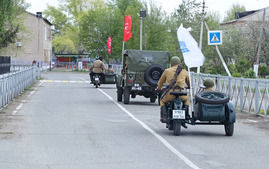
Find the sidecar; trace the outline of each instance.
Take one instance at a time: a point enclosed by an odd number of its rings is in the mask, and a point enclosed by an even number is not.
[[[103,78],[103,80],[101,84],[116,84],[117,80],[117,77],[115,73],[106,73]]]
[[[219,92],[214,92],[210,91],[212,92],[202,92],[198,93],[195,97],[194,106],[194,110],[192,113],[192,117],[190,123],[193,125],[224,125],[225,132],[227,136],[233,136],[234,124],[236,120],[235,111],[235,107],[234,105],[227,94]]]

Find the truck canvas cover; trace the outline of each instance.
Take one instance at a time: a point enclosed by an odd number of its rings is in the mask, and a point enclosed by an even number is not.
[[[164,51],[159,51],[135,50],[126,50],[124,54],[124,59],[126,64],[127,62],[128,66],[128,71],[133,72],[137,72],[144,71],[151,65],[156,64],[160,65],[164,68],[168,68],[169,66],[169,59],[171,55],[170,52]]]

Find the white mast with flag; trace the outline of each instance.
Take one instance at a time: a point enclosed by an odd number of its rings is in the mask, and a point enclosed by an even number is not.
[[[203,65],[205,58],[201,50],[198,46],[198,44],[189,32],[192,29],[188,28],[189,29],[184,28],[182,24],[181,24],[177,31],[177,34],[180,47],[181,51],[183,55],[184,61],[188,68],[189,75],[190,79],[190,86],[191,104],[191,109],[193,112],[193,98],[191,77],[190,68],[195,67],[199,67]]]

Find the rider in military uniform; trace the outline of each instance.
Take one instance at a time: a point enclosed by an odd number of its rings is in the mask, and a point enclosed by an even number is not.
[[[203,83],[204,87],[205,85],[205,90],[202,92],[204,92],[217,91],[213,89],[214,83],[215,82],[211,79],[206,79]]]
[[[103,70],[107,71],[107,69],[104,63],[102,62],[103,58],[104,57],[99,57],[98,59],[94,61],[90,68],[90,73],[91,83],[93,83],[93,77],[95,73],[96,73],[100,74],[101,78],[101,82],[102,82],[104,75],[103,71],[105,71]]]
[[[110,74],[114,74],[115,72],[115,71],[112,67],[112,65],[108,65],[108,73]]]
[[[166,68],[159,80],[157,90],[161,90],[163,86],[164,83],[168,85],[169,85],[174,78],[177,68],[180,63],[180,59],[176,56],[175,56],[170,59],[171,68]],[[176,97],[172,95],[170,95],[170,93],[172,90],[171,88],[162,99],[163,100],[160,100],[161,111],[160,115],[161,117],[160,121],[164,123],[168,122],[167,121],[167,108],[165,104],[169,101],[173,100]],[[190,85],[190,81],[189,76],[186,70],[184,69],[182,69],[176,79],[176,84],[175,82],[174,86],[178,85],[183,89],[181,90],[183,93],[185,86],[186,83],[188,89]],[[181,99],[184,99],[184,103],[185,107],[188,107],[190,103],[189,101],[189,97],[187,96],[180,96]]]

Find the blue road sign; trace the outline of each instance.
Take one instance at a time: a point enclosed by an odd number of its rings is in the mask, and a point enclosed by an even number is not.
[[[216,30],[218,31],[208,31],[208,45],[221,45],[222,43],[222,31],[220,30]]]

